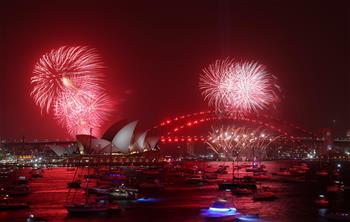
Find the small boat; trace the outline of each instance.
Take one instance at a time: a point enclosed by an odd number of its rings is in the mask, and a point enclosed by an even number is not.
[[[324,195],[319,195],[319,197],[315,200],[315,204],[319,206],[324,207],[328,205],[329,203],[329,202]]]
[[[306,172],[307,171],[303,169],[298,166],[294,166],[294,167],[289,168],[289,172],[294,175],[304,175]]]
[[[218,175],[214,173],[205,173],[204,176],[205,179],[213,180],[218,179]]]
[[[237,195],[249,195],[253,193],[251,189],[243,188],[234,188],[231,190],[232,194]]]
[[[201,185],[202,185],[208,181],[205,179],[204,178],[202,175],[198,174],[196,175],[194,175],[190,177],[186,178],[186,183],[190,184]]]
[[[10,210],[19,209],[28,208],[29,206],[29,204],[25,202],[19,202],[11,198],[7,195],[5,195],[0,201],[0,210]]]
[[[322,171],[317,171],[316,174],[318,176],[323,176],[321,177],[325,176],[328,176],[328,172],[324,170],[320,170]]]
[[[6,190],[6,193],[10,195],[26,195],[30,193],[30,187],[28,185],[22,184],[24,185],[19,185],[12,187],[14,188],[8,188],[10,189]]]
[[[291,176],[292,175],[290,171],[286,168],[280,168],[279,172],[276,173],[276,175],[281,176]]]
[[[340,187],[338,185],[335,184],[327,186],[327,192],[331,193],[335,193],[341,191]]]
[[[29,207],[28,203],[20,202],[7,202],[9,203],[4,202],[0,202],[0,210],[5,210],[20,209],[27,208]]]
[[[219,166],[219,167],[215,172],[215,173],[220,174],[227,174],[227,172],[228,174],[227,169],[229,166]]]
[[[350,221],[350,212],[332,212],[324,214],[324,217],[330,220],[335,221]]]
[[[201,212],[201,216],[207,221],[232,221],[236,220],[239,215],[235,207],[230,206],[227,201],[227,200],[222,199],[218,199],[207,209],[202,209]]]
[[[277,197],[274,193],[274,192],[271,191],[270,188],[262,188],[262,189],[253,194],[253,200],[256,201],[268,201],[277,199]]]
[[[161,201],[159,198],[143,197],[136,199],[136,202],[139,203],[155,203]]]
[[[246,168],[245,171],[248,172],[265,172],[267,171],[263,168],[259,167],[248,167],[250,168]]]
[[[113,199],[118,200],[135,200],[137,197],[137,190],[133,189],[121,188],[116,189],[112,190],[109,194]]]
[[[126,180],[126,176],[118,172],[108,172],[104,175],[100,176],[99,180],[100,179],[102,181],[124,181]]]
[[[88,213],[107,212],[113,212],[120,211],[120,209],[118,205],[107,204],[103,203],[72,203],[70,204],[66,204],[64,207],[67,209],[68,213]]]
[[[75,167],[69,167],[68,166],[67,171],[75,171],[76,170]]]
[[[265,173],[258,172],[260,173],[255,172],[252,177],[253,179],[258,180],[267,180],[271,178],[270,176]]]
[[[333,172],[333,176],[340,176],[340,172],[338,170],[334,170]]]
[[[108,194],[110,192],[113,187],[113,186],[108,185],[104,185],[102,186],[87,188],[87,192],[89,193],[100,194]]]
[[[245,188],[255,190],[257,189],[256,182],[252,177],[246,176],[242,178],[234,178],[232,183],[220,183],[218,184],[219,188],[219,190],[224,190],[236,188]]]
[[[41,169],[33,169],[30,173],[32,177],[32,178],[36,178],[43,177],[43,170]]]
[[[38,217],[32,214],[31,214],[26,218],[26,222],[46,222],[49,221],[45,218]]]
[[[309,168],[308,164],[304,163],[300,164],[299,168],[306,171],[310,169]]]
[[[69,182],[67,184],[68,189],[69,188],[80,188],[81,186],[81,181],[80,180],[77,180]]]
[[[27,184],[28,182],[28,178],[25,176],[20,176],[16,179],[18,180],[15,180],[15,183],[18,184]]]
[[[87,174],[83,176],[85,177],[83,178],[88,179],[98,179],[102,176],[99,174]]]
[[[144,182],[139,185],[139,188],[142,189],[150,189],[154,190],[152,189],[160,190],[164,189],[164,185],[157,179],[153,180],[149,180]]]

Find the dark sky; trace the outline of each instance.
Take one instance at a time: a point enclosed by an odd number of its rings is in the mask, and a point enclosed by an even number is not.
[[[116,98],[118,105],[109,123],[112,123],[124,118],[140,120],[146,126],[151,126],[168,116],[172,116],[208,109],[198,91],[198,77],[202,69],[214,60],[228,56],[242,60],[255,60],[266,65],[269,71],[279,78],[279,84],[283,90],[283,98],[276,111],[271,114],[311,130],[330,126],[333,119],[336,120],[334,126],[340,134],[350,127],[350,85],[349,67],[350,63],[350,11],[346,1],[300,1],[300,3],[281,1],[150,1],[127,3],[112,3],[101,0],[93,2],[81,1],[30,1],[1,1],[0,10],[0,42],[1,46],[0,63],[0,137],[5,138],[21,138],[22,134],[29,138],[68,138],[67,134],[58,126],[50,115],[41,115],[39,108],[34,105],[30,95],[30,76],[35,63],[41,55],[50,50],[65,45],[88,45],[97,49],[103,58],[107,67],[108,86],[112,95]]]

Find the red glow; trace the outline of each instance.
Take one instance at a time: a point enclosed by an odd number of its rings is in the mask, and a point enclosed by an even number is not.
[[[245,113],[254,112],[268,108],[272,104],[277,102],[278,98],[275,91],[279,88],[276,84],[274,78],[266,70],[264,66],[254,62],[246,62],[240,63],[230,59],[218,60],[202,71],[204,71],[200,78],[200,87],[203,96],[210,106],[214,106],[217,111],[239,111]]]
[[[53,50],[41,57],[35,66],[31,80],[33,87],[31,94],[35,103],[43,110],[44,108],[48,112],[53,109],[55,117],[62,126],[73,136],[77,134],[89,134],[91,128],[94,135],[100,134],[99,130],[113,108],[112,102],[109,96],[107,95],[103,86],[103,72],[104,67],[100,58],[96,51],[87,47],[77,46],[79,47],[68,47],[64,46],[56,50]]]

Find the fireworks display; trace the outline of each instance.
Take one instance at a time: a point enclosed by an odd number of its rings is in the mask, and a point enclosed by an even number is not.
[[[268,146],[273,142],[280,138],[282,136],[277,136],[268,133],[264,130],[259,129],[261,128],[254,129],[243,127],[228,126],[226,127],[223,126],[219,128],[213,128],[211,132],[209,132],[209,139],[207,143],[210,149],[219,155],[223,155],[224,157],[229,159],[236,158],[245,151],[245,156],[253,155],[252,159],[257,156],[261,156]]]
[[[207,68],[203,70],[203,73],[200,77],[199,86],[205,99],[210,106],[214,106],[217,111],[223,111],[248,113],[266,109],[278,101],[278,97],[276,92],[279,87],[276,83],[276,79],[273,75],[269,74],[264,66],[254,62],[236,62],[230,58],[225,60],[218,60]]]
[[[104,82],[104,76],[103,72],[104,68],[102,61],[96,50],[84,46],[70,47],[63,46],[56,50],[52,50],[48,53],[42,56],[35,66],[31,80],[33,87],[31,94],[36,105],[47,112],[53,111],[55,117],[61,125],[65,127],[69,133],[73,136],[77,134],[88,134],[92,128],[95,134],[98,134],[103,122],[108,116],[112,109],[112,102],[109,96],[107,95],[103,86]]]

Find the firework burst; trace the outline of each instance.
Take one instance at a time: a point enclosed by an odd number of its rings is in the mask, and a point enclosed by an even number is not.
[[[218,60],[207,68],[203,70],[203,73],[200,77],[199,86],[206,101],[208,101],[209,106],[214,106],[217,111],[225,111],[246,113],[255,112],[266,109],[277,102],[278,98],[276,91],[279,87],[277,86],[275,77],[268,73],[264,66],[254,62],[236,62],[230,58],[225,60]]]
[[[113,104],[111,99],[106,93],[104,87],[104,76],[103,71],[104,67],[100,57],[95,50],[84,46],[70,47],[65,46],[56,50],[52,50],[48,53],[41,57],[35,66],[31,80],[33,87],[31,94],[36,105],[47,112],[53,111],[54,116],[58,123],[67,129],[68,133],[73,136],[77,134],[88,134],[92,128],[95,134],[99,134],[99,130],[113,108]]]
[[[31,80],[33,87],[31,94],[36,104],[43,110],[49,111],[56,98],[62,96],[63,92],[65,94],[69,93],[74,95],[78,91],[82,91],[88,94],[93,94],[100,90],[103,82],[103,74],[102,72],[104,67],[100,58],[95,50],[84,46],[70,47],[63,46],[56,50],[53,50],[46,54],[36,63]]]
[[[90,96],[82,95],[72,95],[70,94],[66,95],[62,94],[62,96],[57,99],[54,108],[54,116],[61,126],[65,127],[70,135],[85,134],[90,134],[90,129],[94,130],[93,134],[99,134],[99,130],[102,126],[103,122],[107,119],[113,106],[112,100],[108,95],[104,93],[99,94]]]

